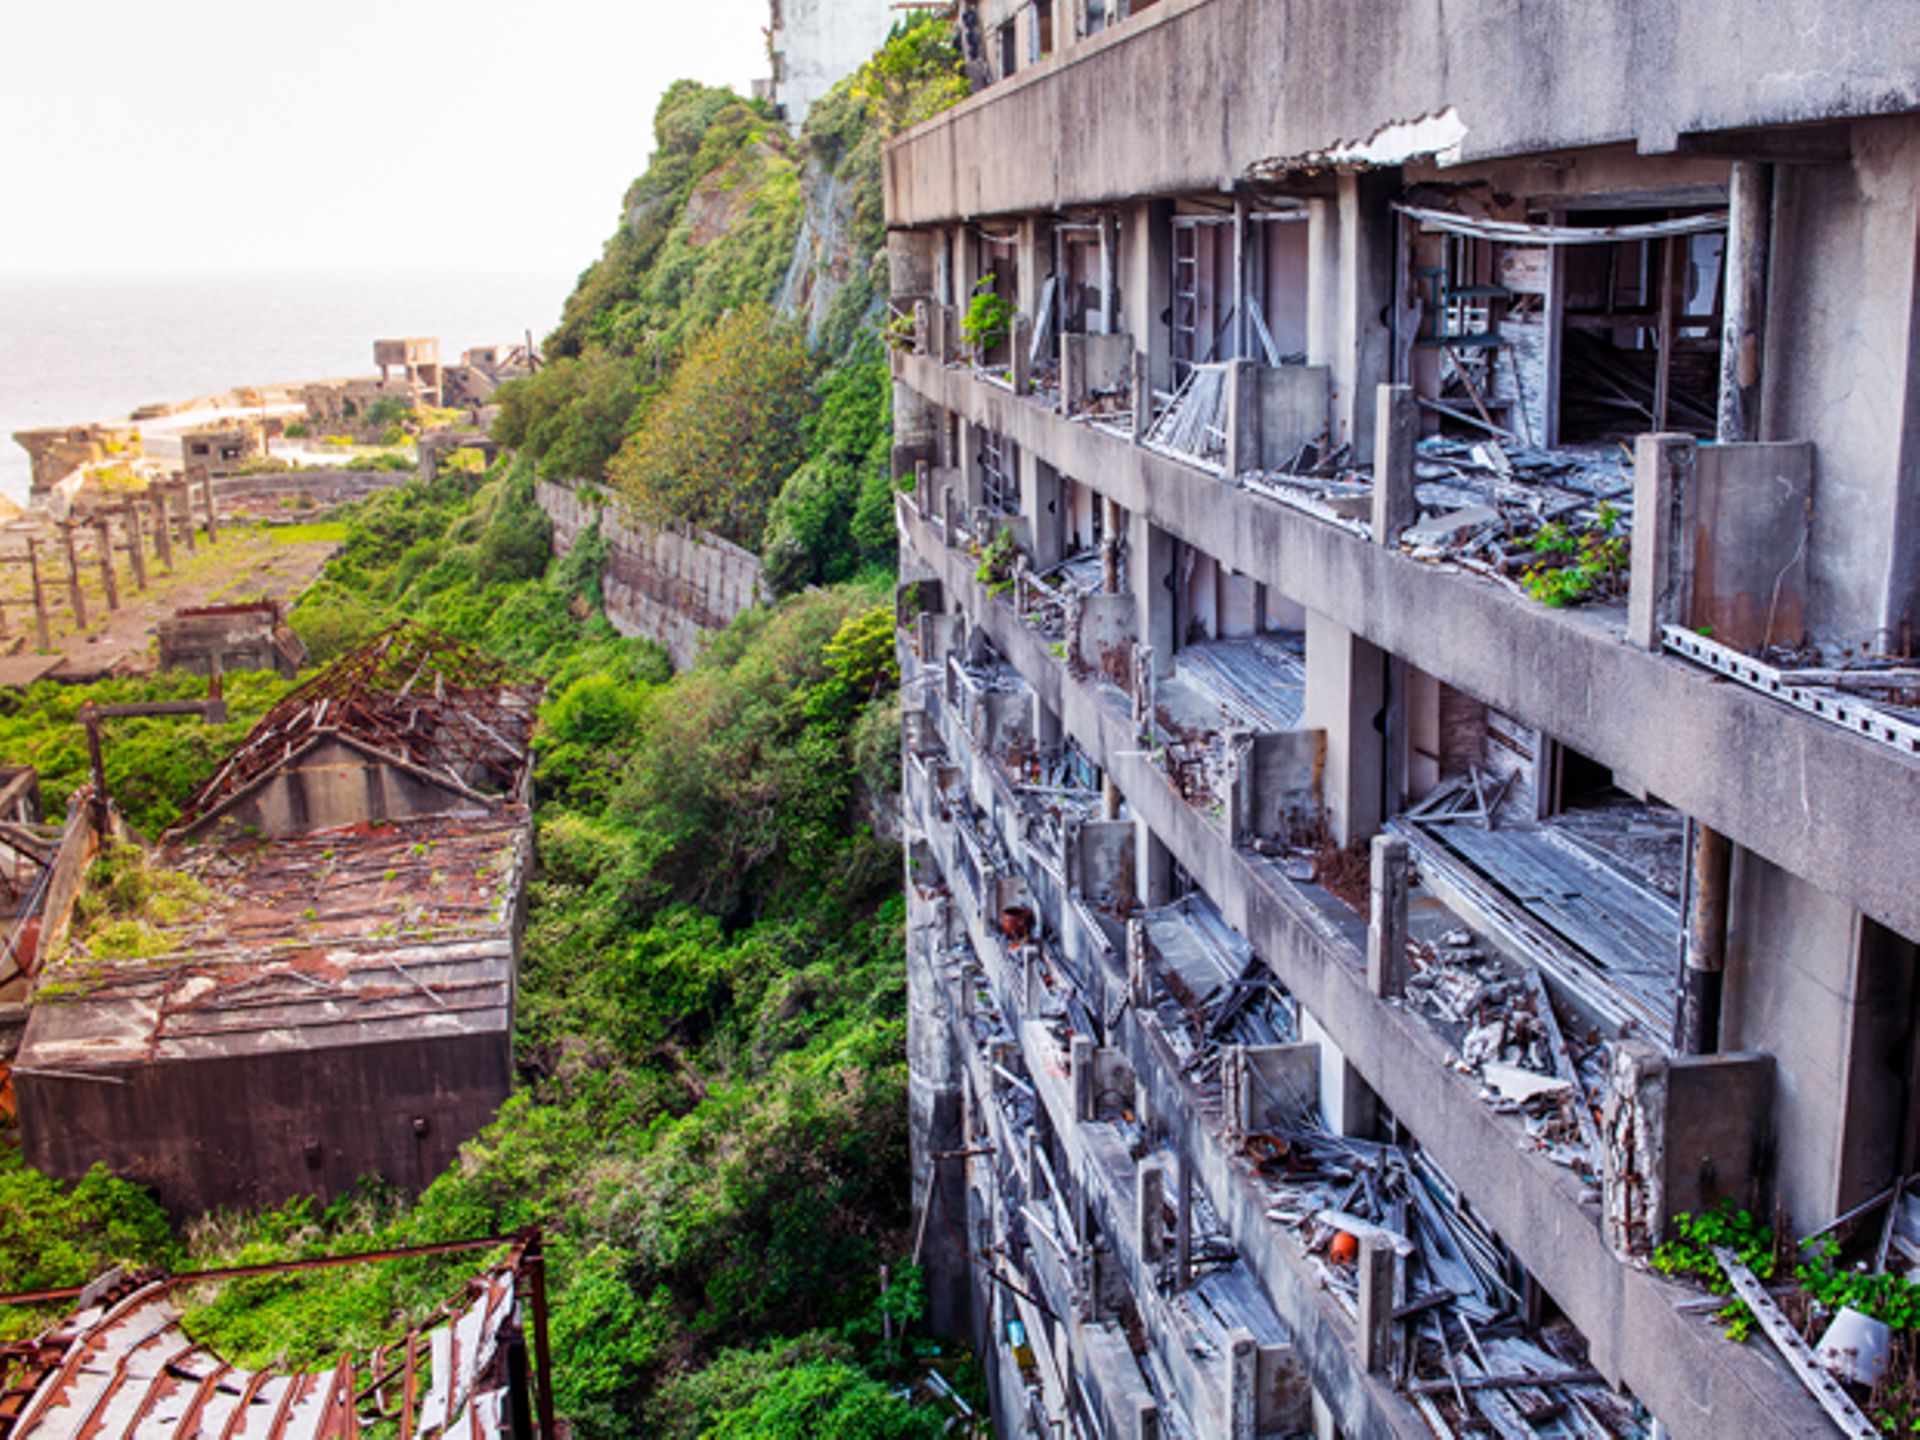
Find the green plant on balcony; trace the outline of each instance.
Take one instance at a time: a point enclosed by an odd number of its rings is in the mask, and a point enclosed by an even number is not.
[[[962,337],[978,358],[1006,340],[1010,332],[1014,308],[994,291],[995,274],[988,272],[977,281],[961,323]]]
[[[1008,527],[997,530],[981,551],[979,564],[976,570],[976,579],[988,588],[990,594],[1000,595],[1011,585],[1014,561],[1018,551],[1012,532]]]
[[[1540,527],[1528,544],[1537,559],[1524,570],[1521,580],[1529,596],[1552,607],[1567,607],[1618,593],[1629,561],[1629,536],[1619,531],[1620,514],[1616,508],[1604,502],[1597,507],[1593,519],[1582,527],[1552,521]]]
[[[1716,1295],[1730,1295],[1731,1286],[1715,1255],[1715,1247],[1726,1247],[1764,1283],[1772,1279],[1776,1268],[1774,1232],[1746,1210],[1724,1200],[1713,1209],[1699,1215],[1683,1213],[1673,1219],[1673,1238],[1661,1244],[1652,1255],[1652,1267],[1662,1274],[1693,1279]],[[1733,1298],[1715,1314],[1732,1340],[1745,1341],[1755,1323],[1755,1317],[1745,1302]]]
[[[904,352],[913,352],[917,342],[917,322],[912,312],[894,312],[883,328],[882,339],[889,349]]]

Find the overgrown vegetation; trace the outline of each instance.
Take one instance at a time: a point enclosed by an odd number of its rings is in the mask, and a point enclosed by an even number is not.
[[[299,1199],[263,1213],[208,1216],[176,1232],[144,1193],[100,1172],[65,1190],[22,1168],[12,1146],[0,1147],[0,1285],[74,1284],[121,1260],[187,1268],[543,1228],[549,1245],[558,1404],[581,1437],[933,1437],[947,1418],[916,1401],[908,1385],[938,1349],[917,1332],[923,1292],[909,1265],[902,902],[891,799],[900,781],[890,582],[889,379],[874,328],[884,283],[879,140],[964,92],[947,27],[921,15],[903,23],[872,65],[817,106],[796,140],[760,104],[686,81],[669,91],[655,119],[657,148],[602,256],[583,276],[537,374],[501,387],[498,435],[516,454],[480,478],[445,472],[358,506],[326,571],[290,617],[320,663],[406,616],[450,632],[547,681],[536,740],[539,868],[531,887],[516,1019],[520,1086],[457,1164],[411,1200],[374,1181],[324,1209]],[[540,478],[607,484],[652,515],[705,525],[763,550],[780,605],[745,615],[681,675],[651,643],[619,637],[600,611],[607,546],[593,527],[559,560],[534,492]],[[481,1262],[469,1254],[235,1282],[197,1297],[189,1328],[238,1363],[316,1363],[387,1340],[444,1300]],[[269,677],[229,677],[230,726],[128,721],[109,750],[109,782],[142,829],[156,830],[285,685]],[[810,333],[772,306],[796,254],[804,168],[838,188],[854,261]],[[75,692],[43,687],[0,704],[0,755],[39,764],[56,805],[85,774]],[[199,694],[205,682],[176,678],[92,690],[101,699]],[[941,1373],[978,1391],[963,1362],[947,1356]],[[136,912],[163,902],[125,879]]]
[[[1537,558],[1523,571],[1522,582],[1531,597],[1549,606],[1564,607],[1617,594],[1623,588],[1629,557],[1629,536],[1621,531],[1619,510],[1604,502],[1597,507],[1593,520],[1581,526],[1554,521],[1541,526],[1528,545]]]

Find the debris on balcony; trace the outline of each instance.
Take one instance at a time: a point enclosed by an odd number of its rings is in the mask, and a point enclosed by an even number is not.
[[[1226,419],[1230,363],[1194,364],[1165,409],[1147,430],[1145,446],[1177,459],[1222,471],[1226,465]]]

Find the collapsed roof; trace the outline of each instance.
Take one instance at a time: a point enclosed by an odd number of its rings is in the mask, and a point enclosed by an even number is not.
[[[279,701],[210,778],[189,799],[169,834],[180,837],[200,832],[279,769],[324,739],[335,739],[490,807],[522,796],[529,769],[529,743],[541,686],[460,641],[405,621],[330,666]]]

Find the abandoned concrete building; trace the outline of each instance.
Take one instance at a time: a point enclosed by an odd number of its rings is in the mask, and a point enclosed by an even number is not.
[[[935,1318],[980,1347],[1003,1436],[1869,1435],[1865,1389],[1840,1385],[1735,1256],[1721,1262],[1766,1337],[1730,1344],[1701,1297],[1649,1265],[1676,1216],[1732,1200],[1802,1236],[1826,1229],[1885,1269],[1920,1263],[1920,990],[1920,676],[1912,633],[1920,582],[1920,28],[1898,0],[1745,8],[1422,0],[1280,5],[1254,0],[981,0],[958,7],[978,94],[892,141],[884,159],[893,302],[914,332],[894,354],[915,1207]]]
[[[237,474],[250,461],[263,457],[267,452],[265,432],[259,424],[234,423],[187,432],[180,440],[184,473],[190,485]]]
[[[287,622],[279,601],[261,601],[238,604],[181,608],[157,623],[158,668],[205,675],[245,671],[271,671],[291,680],[309,660],[307,648]]]
[[[44,903],[42,961],[34,968],[26,1030],[12,1069],[24,1157],[47,1174],[75,1179],[97,1161],[152,1188],[177,1213],[343,1192],[370,1173],[406,1188],[422,1188],[492,1116],[510,1089],[517,959],[530,845],[528,742],[539,688],[433,632],[403,625],[329,667],[274,707],[192,798],[153,852],[122,835],[109,851],[101,837],[122,829],[99,796],[73,805]],[[141,889],[164,900],[129,911],[124,878],[130,865],[147,872]]]

